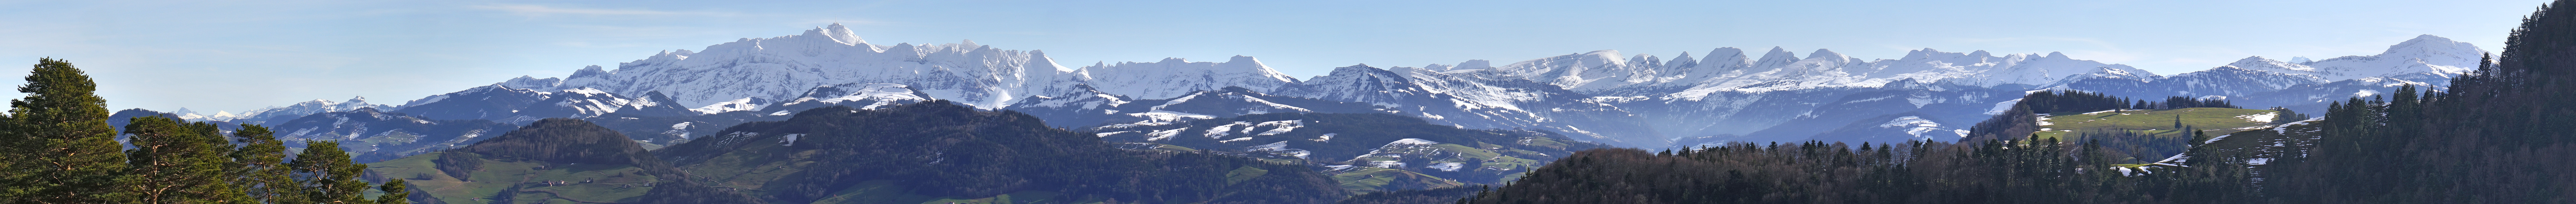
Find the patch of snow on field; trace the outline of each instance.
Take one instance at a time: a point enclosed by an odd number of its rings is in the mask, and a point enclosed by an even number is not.
[[[806,134],[788,134],[782,136],[784,140],[782,140],[782,146],[790,146]]]
[[[1189,128],[1178,128],[1180,129],[1175,129],[1152,132],[1147,134],[1147,141],[1155,141],[1166,140],[1180,133]]]
[[[1388,146],[1405,145],[1417,146],[1422,145],[1429,145],[1440,144],[1442,143],[1422,139],[1416,138],[1406,138],[1400,140],[1388,143]]]
[[[2267,113],[2248,115],[2241,115],[2236,117],[2239,118],[2254,122],[2267,123],[2273,121],[2279,115],[2276,111],[2271,113]]]
[[[1131,132],[1136,132],[1134,131],[1118,131],[1116,132],[1112,132],[1096,133],[1097,138],[1098,137],[1105,137],[1117,134],[1119,134]]]
[[[1246,152],[1262,152],[1277,151],[1286,150],[1287,141],[1282,141],[1268,144],[1246,147]]]
[[[1254,127],[1275,127],[1275,128],[1255,135],[1260,136],[1274,135],[1286,133],[1292,131],[1297,128],[1302,127],[1303,123],[1301,120],[1289,120],[1285,121],[1276,121],[1262,122]],[[1252,129],[1248,128],[1245,130],[1248,131]]]
[[[1442,163],[1436,163],[1426,167],[1428,168],[1437,169],[1441,171],[1448,172],[1453,172],[1458,170],[1464,167],[1464,163],[1450,162],[1446,162]]]
[[[1393,161],[1375,161],[1370,163],[1370,166],[1380,168],[1400,168],[1406,166],[1406,163],[1397,161]]]
[[[1247,130],[1252,123],[1238,121],[1230,124],[1212,127],[1206,131],[1203,135],[1212,139],[1222,138],[1231,134],[1230,132],[1239,127],[1247,128]]]

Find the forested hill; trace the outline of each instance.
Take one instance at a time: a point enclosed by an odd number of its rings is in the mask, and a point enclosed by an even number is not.
[[[1324,173],[1331,175],[1344,189],[1360,193],[1509,183],[1528,171],[1576,151],[1608,147],[1603,144],[1577,141],[1564,135],[1542,130],[1477,130],[1434,124],[1419,118],[1383,113],[1267,113],[1181,122],[1114,125],[1091,129],[1103,140],[1118,144],[1123,148],[1241,155],[1278,163],[1307,164],[1325,167]]]
[[[1863,145],[1811,142],[1798,144],[1739,144],[1703,149],[1656,153],[1622,148],[1584,151],[1533,172],[1512,185],[1480,191],[1461,201],[1471,203],[2576,203],[2576,0],[2559,0],[2528,16],[2503,53],[2479,68],[2479,71],[2453,80],[2446,93],[2407,85],[2391,93],[2333,103],[2322,119],[2280,119],[2235,134],[2209,136],[2205,133],[2187,141],[2190,149],[2156,164],[2159,168],[2133,168],[2119,164],[2110,151],[2095,140],[2063,141],[2058,139],[2072,133],[2033,137],[2041,118],[2027,116],[2051,112],[2061,116],[2090,116],[2104,119],[2135,113],[2064,115],[2068,113],[2134,108],[2143,101],[2067,93],[2076,100],[2024,99],[2021,105],[1979,126],[1980,134],[1956,145],[1939,142]],[[2159,105],[2164,107],[2226,105],[2178,98]]]
[[[826,107],[797,112],[791,120],[747,123],[689,142],[654,151],[658,156],[672,162],[693,179],[710,181],[719,188],[737,189],[773,203],[921,203],[925,202],[1012,203],[1327,203],[1347,197],[1333,180],[1303,165],[1267,163],[1240,157],[1213,154],[1122,150],[1094,135],[1048,127],[1032,116],[1008,111],[990,113],[944,100],[866,110],[847,107]]]
[[[2303,157],[2283,158],[2271,173],[2274,190],[2265,191],[2283,198],[2327,203],[2576,203],[2576,169],[2576,138],[2576,103],[2576,76],[2576,7],[2576,1],[2558,0],[2528,16],[2507,42],[2504,51],[2474,74],[2455,79],[2446,93],[2402,90],[2383,98],[2355,98],[2336,104],[2324,116],[2321,141]]]
[[[667,203],[758,203],[731,189],[714,189],[698,180],[688,180],[684,174],[617,132],[579,119],[540,119],[524,127],[465,147],[374,163],[369,172],[379,177],[404,180],[420,190],[410,199],[431,203],[547,203],[570,202]]]

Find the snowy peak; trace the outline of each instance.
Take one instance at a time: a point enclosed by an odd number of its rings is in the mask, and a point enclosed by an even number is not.
[[[1709,52],[1693,67],[1698,69],[1693,72],[1696,75],[1709,75],[1720,74],[1724,72],[1738,70],[1754,66],[1753,62],[1746,56],[1742,49],[1731,47],[1722,47],[1713,49]]]
[[[524,87],[542,91],[576,87],[588,87],[623,95],[635,95],[658,91],[687,106],[704,106],[746,98],[782,99],[795,98],[816,86],[861,83],[890,83],[911,85],[914,89],[964,104],[994,109],[1025,96],[1062,93],[1083,79],[1038,51],[1002,50],[968,41],[945,44],[900,43],[892,46],[873,45],[861,40],[846,26],[835,25],[808,30],[802,34],[767,38],[744,38],[737,41],[708,46],[700,51],[679,50],[660,53],[644,59],[621,63],[614,69],[592,70],[585,68],[552,87]]]
[[[2258,56],[2252,56],[2231,63],[2220,68],[2260,70],[2293,71],[2309,72],[2318,71],[2311,67],[2297,63],[2291,63],[2278,61]]]
[[[1291,87],[1284,87],[1274,92],[1280,95],[1339,101],[1379,103],[1388,103],[1401,100],[1391,95],[1431,94],[1412,83],[1412,80],[1399,73],[1360,64],[1337,68],[1328,75],[1315,77]]]
[[[2471,44],[2431,35],[2420,35],[2415,38],[2393,45],[2378,55],[2366,56],[2348,56],[2305,62],[2282,62],[2260,57],[2249,57],[2228,65],[2255,70],[2312,75],[2335,81],[2372,77],[2388,77],[2411,76],[2428,73],[2442,79],[2470,72],[2482,62],[2477,61],[2487,52]]]
[[[854,45],[865,44],[865,42],[858,37],[851,31],[841,24],[834,23],[824,27],[819,27],[815,29],[806,31],[806,36],[822,36],[832,41],[846,45]],[[971,45],[971,41],[967,44]]]
[[[2448,38],[2431,35],[2420,35],[2415,38],[2391,46],[2379,56],[2426,56],[2462,53],[2484,53],[2483,50],[2470,43],[2454,41]]]
[[[1114,94],[1143,98],[1170,98],[1196,91],[1211,90],[1234,86],[1266,91],[1297,82],[1293,77],[1270,68],[1251,56],[1233,56],[1225,62],[1191,62],[1181,58],[1167,58],[1157,62],[1123,62],[1115,64],[1102,63],[1081,68],[1078,74],[1089,77],[1086,81],[1099,91]]]
[[[1787,51],[1781,47],[1774,47],[1766,53],[1752,66],[1758,68],[1772,68],[1785,67],[1791,63],[1799,61],[1792,52]],[[1768,71],[1766,70],[1749,70],[1752,71]]]

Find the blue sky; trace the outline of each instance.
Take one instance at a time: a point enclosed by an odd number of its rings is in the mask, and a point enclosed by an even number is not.
[[[1062,65],[1079,67],[1102,61],[1155,61],[1167,56],[1217,62],[1234,55],[1255,56],[1276,69],[1303,78],[1348,65],[1417,66],[1484,59],[1501,63],[1597,50],[1670,57],[1681,52],[1701,53],[1716,47],[1763,49],[1779,45],[1802,55],[1822,47],[1863,59],[1896,58],[1908,50],[1930,48],[1953,52],[2039,53],[2063,52],[2075,58],[2131,65],[2163,74],[2202,70],[2249,56],[2322,58],[2371,54],[2420,34],[2435,34],[2498,51],[2507,32],[2543,0],[2465,1],[2200,1],[2196,0],[1972,1],[1513,1],[1418,2],[1356,1],[851,1],[807,2],[649,1],[309,1],[228,2],[107,0],[103,1],[0,1],[0,48],[0,64],[31,64],[39,57],[65,58],[93,74],[112,108],[243,110],[316,99],[342,100],[355,95],[390,104],[492,83],[516,76],[558,77],[586,65],[612,66],[670,49],[695,49],[737,39],[790,35],[831,23],[845,23],[870,43],[951,43],[969,39],[1001,49],[1044,50]],[[25,71],[0,71],[14,87]]]

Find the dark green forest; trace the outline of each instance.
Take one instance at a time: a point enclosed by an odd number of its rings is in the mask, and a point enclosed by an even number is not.
[[[332,141],[295,141],[309,147],[290,156],[285,141],[278,141],[267,128],[256,125],[244,125],[228,130],[221,124],[182,121],[153,114],[125,117],[113,122],[103,99],[95,95],[97,84],[84,72],[63,59],[40,58],[18,91],[28,95],[11,101],[7,116],[0,116],[0,152],[0,179],[0,203],[406,203],[403,184],[376,185],[359,179],[366,166],[355,162]],[[371,199],[363,194],[371,188],[394,193]],[[130,135],[120,144],[119,135]]]

